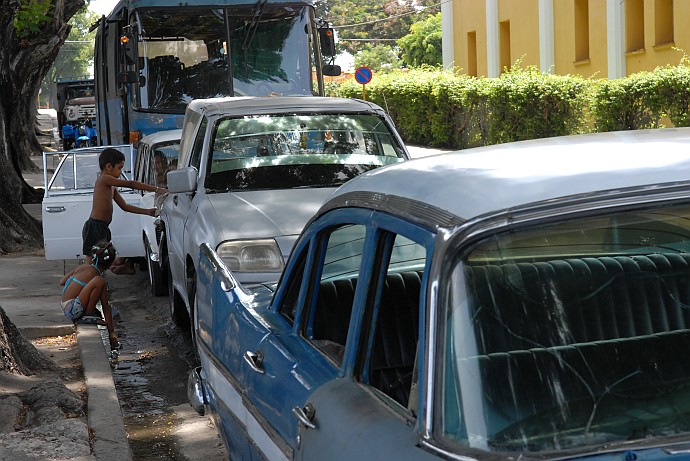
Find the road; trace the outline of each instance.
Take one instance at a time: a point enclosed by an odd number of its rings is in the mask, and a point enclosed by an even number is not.
[[[107,278],[111,292],[110,299],[121,315],[115,327],[123,347],[116,362],[112,364],[113,374],[131,449],[135,460],[145,461],[159,459],[180,461],[185,460],[224,461],[227,457],[216,429],[209,417],[199,417],[187,403],[186,388],[188,370],[196,365],[196,357],[193,351],[189,332],[180,330],[169,321],[167,297],[154,297],[150,293],[147,273],[138,270],[134,276],[118,276],[108,273]]]

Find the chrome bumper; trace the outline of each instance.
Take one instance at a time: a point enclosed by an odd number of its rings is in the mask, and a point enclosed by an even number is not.
[[[189,372],[187,386],[187,394],[188,400],[193,409],[200,415],[204,417],[205,411],[205,405],[206,403],[203,390],[202,379],[200,375],[201,367],[197,367]]]

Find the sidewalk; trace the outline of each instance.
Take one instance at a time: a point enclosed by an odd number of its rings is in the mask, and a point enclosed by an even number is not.
[[[78,260],[50,261],[45,259],[42,250],[34,253],[0,256],[0,304],[9,318],[27,339],[70,335],[76,332],[88,399],[87,406],[87,423],[91,440],[91,456],[72,459],[94,461],[132,461],[132,455],[124,425],[120,404],[118,400],[107,351],[97,325],[81,325],[77,327],[63,315],[59,307],[60,278],[78,264]],[[40,157],[34,159],[41,171],[24,175],[27,182],[34,187],[43,187],[43,175],[41,161]],[[41,204],[32,204],[24,206],[30,214],[41,221]]]
[[[0,291],[0,304],[9,318],[27,339],[70,335],[76,331],[88,398],[87,423],[89,431],[92,435],[92,454],[95,461],[130,461],[132,457],[122,417],[116,417],[122,414],[117,396],[107,353],[100,332],[96,326],[80,325],[77,329],[72,322],[64,317],[59,307],[59,281],[62,275],[73,268],[77,261],[46,261],[41,252],[30,254],[2,256],[0,260],[0,278],[3,282]]]

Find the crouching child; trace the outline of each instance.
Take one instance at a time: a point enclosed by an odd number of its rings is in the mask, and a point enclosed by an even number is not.
[[[90,262],[79,265],[60,280],[60,285],[64,286],[62,293],[61,306],[65,316],[78,323],[93,323],[100,315],[96,308],[97,302],[101,302],[105,324],[108,330],[110,345],[112,349],[118,349],[119,345],[117,336],[114,330],[112,311],[107,298],[106,282],[103,274],[112,264],[116,257],[116,250],[110,241],[100,241],[90,249]],[[103,323],[102,319],[97,323]]]

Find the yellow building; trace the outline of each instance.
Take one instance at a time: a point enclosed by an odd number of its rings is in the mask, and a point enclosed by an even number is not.
[[[445,67],[455,66],[468,75],[495,77],[518,60],[525,66],[536,66],[544,72],[560,74],[578,74],[586,77],[617,78],[668,64],[677,65],[684,54],[679,49],[690,52],[690,0],[447,0],[442,3],[443,31],[443,58]]]

